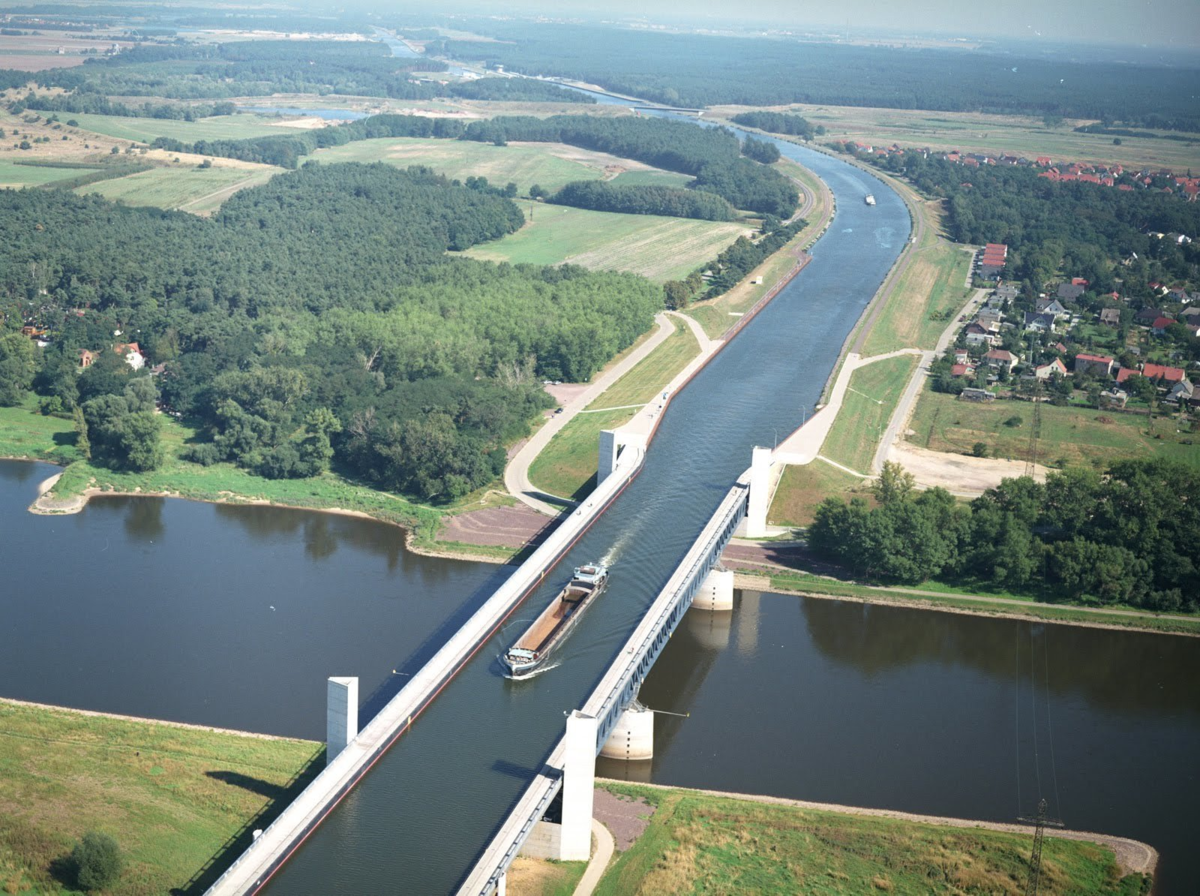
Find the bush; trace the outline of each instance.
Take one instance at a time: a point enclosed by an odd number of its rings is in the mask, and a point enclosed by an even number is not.
[[[122,861],[117,843],[110,835],[92,831],[86,833],[72,851],[70,861],[76,876],[78,886],[86,890],[102,889],[115,881],[120,874],[122,866]]]
[[[988,453],[988,446],[982,442],[976,442],[972,447],[972,455],[976,457],[987,457]]]
[[[1021,415],[1013,415],[1004,421],[1004,425],[1011,428],[1015,428],[1021,426],[1023,422]]]

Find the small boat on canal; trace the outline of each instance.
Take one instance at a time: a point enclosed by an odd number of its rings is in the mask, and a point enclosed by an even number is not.
[[[565,639],[578,621],[585,609],[607,586],[608,570],[604,564],[596,563],[576,568],[570,582],[554,599],[514,645],[505,654],[502,661],[509,671],[509,677],[517,679],[529,676],[541,666],[555,647]]]
[[[872,206],[876,205],[876,200],[873,194],[868,194],[865,198],[865,204],[868,206]]]

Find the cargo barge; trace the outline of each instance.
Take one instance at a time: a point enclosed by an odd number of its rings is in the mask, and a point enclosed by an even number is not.
[[[554,648],[567,637],[589,603],[605,589],[608,578],[608,568],[602,564],[596,563],[576,568],[570,582],[554,599],[524,634],[505,654],[502,660],[512,678],[526,677],[541,666]]]

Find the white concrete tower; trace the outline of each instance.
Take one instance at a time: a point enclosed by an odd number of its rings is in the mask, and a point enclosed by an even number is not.
[[[756,446],[753,450],[747,511],[744,527],[745,536],[749,538],[761,538],[767,535],[767,517],[771,496],[772,481],[771,470],[773,453],[772,449]]]
[[[561,842],[559,861],[587,861],[590,857],[595,775],[596,743],[598,736],[598,719],[575,710],[567,718],[563,785]]]
[[[357,677],[329,677],[327,685],[327,765],[333,761],[358,734],[358,686],[359,682]]]

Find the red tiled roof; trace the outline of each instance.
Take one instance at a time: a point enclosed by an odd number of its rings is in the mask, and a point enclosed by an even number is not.
[[[1113,359],[1111,357],[1088,354],[1076,354],[1076,361],[1083,361],[1086,363],[1096,363],[1109,364],[1113,363]]]
[[[1143,368],[1142,375],[1150,379],[1157,380],[1161,380],[1168,383],[1177,383],[1184,379],[1185,373],[1183,369],[1149,363],[1146,363]]]
[[[1165,317],[1159,317],[1153,321],[1152,326],[1153,329],[1164,329],[1175,323],[1175,320]]]

